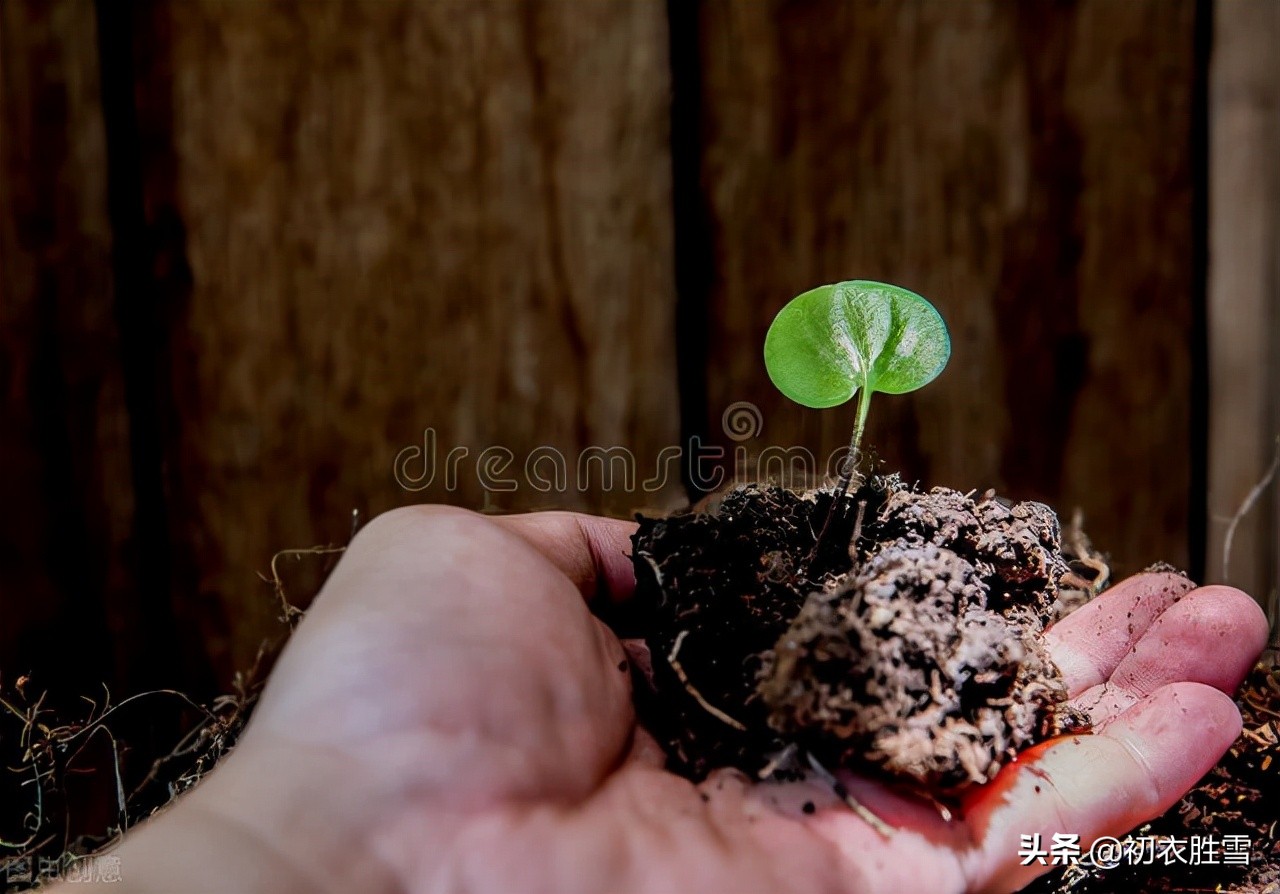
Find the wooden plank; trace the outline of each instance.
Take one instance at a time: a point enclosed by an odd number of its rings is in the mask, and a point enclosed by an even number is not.
[[[853,410],[810,411],[789,405],[768,383],[758,352],[773,313],[791,296],[818,283],[854,278],[888,280],[919,291],[937,304],[953,329],[951,368],[916,396],[876,398],[867,441],[891,467],[927,484],[996,488],[1011,497],[1045,499],[1067,514],[1080,506],[1091,534],[1125,572],[1161,559],[1186,566],[1191,472],[1188,405],[1193,297],[1190,140],[1194,66],[1194,6],[1191,2],[969,3],[738,3],[716,0],[699,17],[702,52],[703,162],[713,251],[708,430],[718,431],[723,408],[743,399],[759,405],[765,426],[751,446],[799,444],[822,456],[845,443]]]
[[[175,545],[190,544],[179,591],[199,594],[219,668],[244,667],[276,611],[257,577],[276,550],[346,540],[353,508],[364,518],[397,504],[429,500],[505,510],[554,505],[621,513],[680,495],[677,477],[658,493],[602,485],[597,461],[583,490],[575,473],[584,448],[620,445],[633,452],[645,480],[661,448],[678,442],[678,403],[674,378],[667,37],[662,3],[378,2],[243,4],[210,1],[157,4],[140,27],[140,125],[146,150],[148,213],[182,235],[184,277],[171,290],[171,382],[181,424],[168,443]],[[536,491],[522,467],[540,446],[560,451],[570,466],[567,491]],[[435,432],[436,477],[427,483],[420,456],[407,455],[401,477],[419,491],[399,486],[392,470],[402,449],[422,446],[427,429]],[[513,463],[489,476],[517,483],[513,493],[486,486],[479,463],[500,462],[506,449]],[[446,480],[446,456],[464,447],[455,482]]]
[[[1210,343],[1208,549],[1210,579],[1229,582],[1253,592],[1275,616],[1280,556],[1276,541],[1280,526],[1280,487],[1272,484],[1234,528],[1229,566],[1226,562],[1226,541],[1232,518],[1256,486],[1263,483],[1277,450],[1280,433],[1280,367],[1276,360],[1280,345],[1280,63],[1280,5],[1268,0],[1234,0],[1215,5],[1215,44],[1211,63],[1210,240],[1209,316]]]
[[[0,421],[0,567],[0,684],[11,685],[19,674],[34,672],[33,692],[52,687],[55,699],[129,680],[145,652],[128,653],[136,644],[123,634],[136,622],[136,554],[131,552],[133,512],[129,429],[113,315],[109,231],[106,207],[106,167],[93,4],[87,0],[8,0],[0,5]]]

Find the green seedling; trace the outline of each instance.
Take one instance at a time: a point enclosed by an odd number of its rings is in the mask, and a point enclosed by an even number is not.
[[[765,336],[764,359],[773,384],[787,397],[809,408],[827,408],[844,404],[857,394],[858,403],[849,452],[842,466],[837,503],[847,490],[858,464],[860,445],[873,393],[900,394],[910,392],[932,381],[944,368],[951,354],[948,328],[937,310],[923,297],[900,287],[872,281],[848,281],[814,288],[791,300],[777,315]]]

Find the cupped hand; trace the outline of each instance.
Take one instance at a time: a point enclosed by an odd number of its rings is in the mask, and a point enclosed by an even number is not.
[[[1078,704],[1091,712],[1097,733],[1055,740],[1018,760],[967,800],[962,816],[946,822],[935,808],[866,780],[842,777],[854,796],[894,827],[886,838],[817,783],[756,783],[733,771],[718,772],[699,786],[663,770],[660,750],[636,723],[624,648],[591,607],[631,594],[630,523],[565,513],[489,517],[442,506],[397,510],[375,519],[357,536],[278,661],[251,724],[234,752],[194,792],[124,841],[121,877],[159,889],[162,853],[189,884],[179,890],[221,890],[218,874],[197,880],[201,855],[226,854],[222,873],[236,873],[240,890],[371,891],[746,892],[1013,890],[1047,867],[1019,865],[1023,835],[1077,834],[1085,852],[1094,837],[1121,833],[1169,807],[1209,769],[1240,732],[1240,718],[1230,696],[1266,642],[1266,622],[1253,599],[1225,586],[1198,588],[1173,574],[1144,574],[1121,583],[1048,631],[1049,644]]]

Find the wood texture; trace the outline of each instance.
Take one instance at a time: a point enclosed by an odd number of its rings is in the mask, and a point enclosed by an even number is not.
[[[1194,0],[1043,2],[633,2],[413,0],[241,3],[208,0],[101,3],[79,0],[2,0],[0,11],[0,653],[6,679],[53,645],[128,680],[150,646],[194,633],[225,683],[275,627],[270,588],[257,579],[277,550],[346,541],[352,521],[404,502],[443,501],[498,510],[557,505],[620,514],[682,499],[676,466],[654,490],[661,452],[696,434],[728,448],[803,445],[820,458],[845,443],[853,409],[816,412],[789,405],[768,382],[759,353],[765,329],[782,302],[813,284],[853,277],[898,281],[935,301],[953,328],[951,367],[919,394],[876,397],[867,442],[906,477],[1082,508],[1087,529],[1123,573],[1161,559],[1186,567],[1201,553],[1193,403],[1204,395],[1195,364],[1198,241],[1195,170],[1198,25]],[[1279,418],[1277,352],[1276,3],[1242,0],[1216,4],[1212,150],[1210,577],[1229,515],[1266,466]],[[1260,592],[1277,580],[1273,502],[1239,528],[1231,578]],[[583,450],[625,446],[637,478],[606,484]],[[759,407],[764,429],[742,442],[728,436],[721,413],[740,400]],[[524,466],[553,450],[565,458],[567,481],[540,491]],[[325,563],[285,566],[296,594],[310,592]],[[434,476],[420,453],[431,430]]]
[[[182,237],[168,299],[173,422],[168,437],[174,547],[187,553],[178,591],[198,599],[214,660],[223,671],[245,664],[276,611],[257,576],[276,550],[347,540],[353,508],[364,518],[397,504],[427,500],[506,510],[551,505],[624,513],[680,493],[677,477],[659,494],[575,480],[581,450],[622,445],[634,452],[645,480],[660,449],[679,440],[672,341],[673,297],[665,15],[661,3],[351,2],[318,5],[185,2],[157,5],[139,25],[140,126],[146,157],[148,215]],[[571,466],[567,490],[546,494],[531,488],[522,465],[539,446],[560,450]],[[423,442],[428,427],[436,436],[436,478],[402,487],[392,473],[398,452]],[[465,447],[456,482],[446,481],[446,454]],[[484,486],[485,462],[491,478],[516,481],[515,492]],[[481,454],[488,447],[509,450],[515,459],[504,471],[501,453]],[[424,478],[420,461],[401,477]]]
[[[891,467],[927,484],[994,488],[1011,497],[1046,499],[1066,514],[1080,506],[1089,531],[1122,572],[1157,561],[1189,563],[1191,328],[1194,295],[1191,146],[1195,22],[1192,2],[969,3],[738,3],[716,0],[700,16],[703,175],[713,255],[710,310],[708,430],[718,433],[722,408],[744,399],[760,406],[765,426],[753,446],[799,444],[823,456],[847,440],[852,408],[814,412],[789,405],[763,378],[759,350],[767,325],[785,300],[814,284],[852,278],[887,280],[912,288],[936,302],[952,329],[954,348],[949,368],[936,383],[914,395],[876,397],[866,439]]]
[[[10,685],[18,674],[36,670],[35,686],[84,686],[86,691],[126,670],[127,627],[137,620],[133,598],[137,556],[131,549],[133,511],[129,430],[113,314],[105,158],[93,6],[88,0],[0,2],[0,507],[0,657],[0,683]]]
[[[1280,563],[1280,483],[1260,491],[1251,511],[1235,526],[1228,567],[1225,546],[1232,519],[1256,486],[1264,485],[1269,466],[1280,454],[1280,366],[1276,358],[1280,348],[1280,54],[1280,4],[1263,0],[1234,0],[1217,4],[1211,75],[1210,268],[1209,290],[1210,358],[1210,423],[1208,521],[1209,578],[1243,587],[1265,602],[1275,617]]]

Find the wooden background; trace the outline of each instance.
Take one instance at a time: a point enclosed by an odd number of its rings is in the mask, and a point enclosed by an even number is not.
[[[677,474],[660,486],[538,490],[519,471],[534,450],[626,447],[649,478],[664,453],[692,438],[726,449],[800,445],[821,456],[845,442],[852,410],[809,411],[787,404],[766,381],[759,349],[771,316],[790,296],[821,282],[860,277],[902,283],[935,301],[953,329],[953,359],[944,376],[919,394],[877,399],[867,438],[886,464],[923,483],[984,488],[1082,511],[1088,531],[1124,573],[1161,559],[1219,580],[1226,521],[1268,468],[1280,414],[1276,405],[1277,183],[1277,8],[1271,0],[769,2],[620,0],[299,2],[0,0],[0,686],[31,669],[48,685],[177,685],[213,692],[249,663],[278,612],[262,573],[277,550],[346,541],[353,519],[422,499],[504,511],[555,505],[618,514],[695,499]],[[1229,577],[1265,598],[1276,580],[1275,499],[1268,491],[1237,530]],[[489,446],[511,454],[515,491],[485,487],[477,471]],[[759,408],[760,430],[741,442],[724,431],[725,408],[744,400]],[[430,428],[440,467],[428,482],[421,453]],[[303,594],[324,567],[289,564]],[[445,480],[444,454],[464,446],[457,482]]]

